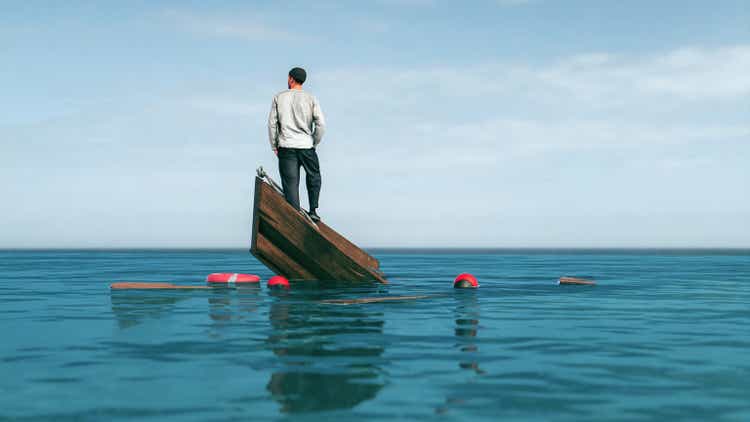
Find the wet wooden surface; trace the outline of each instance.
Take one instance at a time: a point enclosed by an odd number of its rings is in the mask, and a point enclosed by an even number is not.
[[[284,197],[271,186],[260,178],[256,178],[253,217],[251,253],[260,261],[275,273],[292,280],[329,280],[359,282],[373,281],[387,284],[386,278],[379,272],[379,262],[374,258],[322,222],[314,224],[287,202]]]

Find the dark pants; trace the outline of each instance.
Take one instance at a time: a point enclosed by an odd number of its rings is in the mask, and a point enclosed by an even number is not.
[[[315,210],[318,206],[318,201],[321,185],[321,178],[318,158],[315,148],[305,149],[278,148],[279,170],[281,177],[284,194],[287,201],[297,209],[300,209],[299,196],[299,192],[300,166],[304,168],[306,175],[306,183],[310,210]]]

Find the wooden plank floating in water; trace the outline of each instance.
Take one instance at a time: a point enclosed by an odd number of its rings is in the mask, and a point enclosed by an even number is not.
[[[327,304],[344,305],[375,303],[393,301],[399,301],[414,300],[426,298],[435,297],[436,296],[424,295],[418,295],[416,296],[397,296],[375,297],[352,299],[337,299],[321,300],[319,303]]]
[[[276,185],[261,168],[258,172],[255,182],[251,253],[261,262],[277,274],[292,280],[335,280],[339,281],[388,283],[380,271],[378,260],[368,254],[321,221],[314,224],[306,215],[294,209],[277,189]]]
[[[564,276],[559,278],[558,284],[584,285],[596,285],[595,281],[574,277],[570,277]]]
[[[170,283],[152,282],[117,282],[111,284],[110,287],[113,290],[198,290],[213,289],[213,287],[207,286],[183,285],[178,285]]]

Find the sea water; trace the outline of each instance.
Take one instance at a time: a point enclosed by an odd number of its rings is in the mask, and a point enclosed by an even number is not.
[[[112,281],[155,281],[201,285],[210,272],[257,273],[265,280],[273,274],[244,251],[150,251],[0,251],[0,420],[315,420],[659,420],[750,420],[750,251],[485,251],[375,250],[390,285],[343,286],[294,284],[289,292],[273,292],[264,287],[202,291],[109,291]],[[392,295],[431,295],[421,300],[344,306],[321,303],[325,299],[377,297]],[[474,273],[482,286],[476,290],[453,290],[452,279],[462,271]],[[593,277],[597,286],[558,286],[555,281],[562,275]]]

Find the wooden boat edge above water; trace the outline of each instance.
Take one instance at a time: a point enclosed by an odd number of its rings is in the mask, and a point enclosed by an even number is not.
[[[260,168],[256,177],[253,210],[251,252],[259,261],[276,273],[292,280],[330,280],[355,282],[374,282],[387,283],[386,279],[379,269],[379,261],[371,256],[334,230],[322,221],[315,223],[305,213],[295,210],[285,199],[279,186]]]

